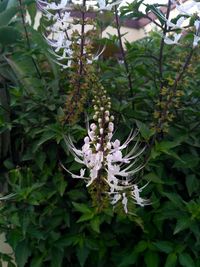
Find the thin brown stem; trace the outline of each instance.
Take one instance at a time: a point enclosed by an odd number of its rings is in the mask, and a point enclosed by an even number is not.
[[[163,54],[164,48],[165,42],[164,44],[164,39],[167,33],[167,24],[166,22],[163,30],[163,36],[161,40],[160,46],[159,59],[159,72],[160,78],[162,81],[163,77]],[[171,0],[168,0],[167,11],[166,16],[166,20],[170,19],[169,18],[171,7]]]
[[[81,32],[81,43],[80,56],[80,60],[79,75],[82,76],[83,70],[83,55],[84,51],[85,39],[85,14],[86,0],[83,0],[83,4],[82,17]]]
[[[81,33],[80,41],[81,39],[80,48],[79,60],[78,65],[79,63],[78,70],[78,74],[76,78],[75,88],[74,93],[71,100],[71,104],[73,107],[71,111],[67,116],[66,121],[68,121],[75,112],[76,107],[77,108],[80,95],[81,86],[81,82],[83,78],[84,72],[84,65],[83,58],[84,54],[85,38],[85,27],[86,19],[85,15],[86,9],[86,0],[83,0],[83,2],[81,8]]]
[[[133,86],[132,82],[131,75],[128,63],[126,59],[126,55],[123,47],[121,31],[120,30],[120,24],[119,17],[117,9],[117,7],[115,4],[115,17],[116,25],[118,36],[120,48],[121,54],[124,64],[125,68],[128,81],[129,88],[131,96],[132,98],[134,95],[133,90]]]
[[[28,32],[26,25],[25,17],[23,11],[23,7],[22,0],[19,0],[20,10],[22,21],[25,34],[27,45],[28,49],[31,50],[31,45]],[[42,77],[42,76],[40,72],[36,62],[34,58],[31,56],[32,61],[36,71],[39,78],[40,80]]]
[[[169,98],[166,102],[163,111],[162,109],[162,113],[160,116],[160,120],[156,126],[156,129],[159,128],[157,129],[161,128],[162,124],[163,123],[164,123],[166,119],[167,113],[169,106],[173,99],[173,96],[176,94],[178,83],[182,80],[183,76],[187,70],[188,67],[192,58],[194,52],[194,48],[193,50],[192,48],[186,59],[180,71],[177,75],[173,84],[171,88],[171,92],[172,90],[173,94],[171,94]],[[157,131],[151,141],[151,143],[149,149],[151,150],[157,138],[158,134],[158,132]]]
[[[157,22],[155,22],[157,21],[153,19],[148,15],[146,13],[145,18],[147,18],[148,19],[158,27],[162,29],[162,26]]]

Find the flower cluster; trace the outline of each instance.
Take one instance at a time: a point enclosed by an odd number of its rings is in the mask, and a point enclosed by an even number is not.
[[[166,36],[164,38],[165,43],[170,45],[173,44],[178,44],[182,36],[186,34],[187,33],[186,29],[188,29],[192,30],[193,36],[193,47],[195,48],[198,44],[200,40],[200,19],[199,15],[200,11],[200,3],[195,1],[189,1],[189,3],[181,3],[180,1],[176,0],[171,0],[172,3],[176,5],[176,10],[178,13],[178,19],[172,20],[169,19],[165,22],[167,23],[168,31],[177,30],[180,32],[178,33],[174,33],[172,37]]]
[[[67,11],[66,8],[68,4],[68,0],[63,0],[58,4],[54,3],[56,2],[48,3],[46,2],[41,0],[37,0],[38,7],[43,11],[43,14],[47,21],[51,22],[51,25],[46,29],[49,33],[48,37],[44,36],[47,42],[53,49],[52,53],[56,58],[56,63],[57,63],[64,68],[65,68],[71,65],[71,58],[72,54],[71,45],[71,41],[68,34],[68,30],[70,29],[70,12]],[[68,60],[67,64],[64,64],[62,60],[66,60],[67,58]]]
[[[143,165],[139,163],[140,156],[143,152],[145,148],[139,149],[138,140],[130,151],[125,155],[123,155],[122,151],[127,148],[131,141],[135,140],[137,133],[132,131],[125,142],[122,144],[118,139],[112,141],[114,130],[114,117],[110,113],[111,102],[109,97],[106,96],[107,92],[102,87],[101,90],[95,94],[93,102],[95,113],[93,117],[94,121],[91,125],[88,124],[87,130],[88,134],[84,139],[84,144],[81,149],[77,149],[74,145],[70,137],[65,138],[68,147],[73,155],[76,161],[86,166],[86,168],[81,169],[79,175],[74,174],[65,168],[66,171],[74,178],[85,179],[87,188],[95,184],[99,188],[100,183],[103,187],[98,190],[102,191],[102,188],[107,188],[105,192],[98,192],[98,195],[101,194],[108,195],[112,205],[116,204],[121,200],[125,212],[128,213],[128,199],[130,198],[138,205],[143,206],[149,202],[141,198],[140,193],[142,189],[139,189],[136,183],[134,183],[134,175],[142,169]],[[85,175],[87,171],[89,175]]]

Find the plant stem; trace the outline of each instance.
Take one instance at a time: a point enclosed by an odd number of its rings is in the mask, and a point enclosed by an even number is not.
[[[165,42],[164,44],[164,39],[167,33],[167,24],[166,22],[163,30],[163,36],[161,40],[160,48],[159,59],[159,71],[161,82],[163,78],[163,53]],[[171,6],[171,0],[168,0],[167,11],[166,16],[166,20],[170,19],[169,18]],[[162,83],[161,86],[162,88]]]
[[[19,0],[20,10],[22,21],[25,34],[26,38],[27,46],[30,51],[31,49],[31,45],[27,29],[26,25],[25,18],[23,11],[22,0]],[[36,71],[39,79],[42,79],[42,76],[40,72],[36,62],[34,58],[31,56],[32,61]]]
[[[126,58],[125,52],[123,46],[121,33],[120,29],[119,14],[118,16],[117,6],[115,6],[115,17],[116,25],[118,36],[120,48],[121,54],[124,64],[125,68],[128,81],[129,88],[131,96],[132,98],[134,95],[133,91],[133,87],[130,71],[129,66],[127,61]]]
[[[85,14],[86,0],[83,0],[83,5],[82,18],[81,33],[81,42],[80,57],[80,63],[79,72],[80,78],[81,78],[83,71],[83,54],[84,50],[85,38]]]
[[[161,113],[160,118],[162,118],[156,126],[156,129],[161,127],[163,122],[165,121],[168,109],[169,106],[176,92],[178,84],[181,80],[189,65],[193,54],[194,53],[194,49],[192,48],[185,61],[180,71],[177,75],[173,84],[171,88],[171,92],[172,90],[173,94],[171,94],[169,98],[165,104],[164,109],[162,111],[162,115]],[[153,137],[150,145],[150,149],[151,149],[155,142],[157,138],[158,134],[158,132],[156,132],[156,133]]]

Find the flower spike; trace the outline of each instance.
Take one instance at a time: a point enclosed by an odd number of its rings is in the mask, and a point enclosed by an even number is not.
[[[87,188],[93,188],[97,195],[102,197],[106,195],[110,198],[110,203],[114,206],[120,202],[121,202],[125,213],[128,213],[128,207],[130,198],[135,203],[141,206],[143,206],[149,202],[141,198],[140,194],[142,190],[134,183],[135,179],[134,175],[140,171],[145,166],[140,162],[140,158],[146,147],[139,148],[139,141],[134,141],[138,134],[138,131],[131,131],[125,142],[121,144],[120,140],[116,139],[112,142],[114,129],[114,117],[110,115],[110,109],[111,105],[110,100],[107,96],[107,93],[102,86],[99,91],[95,92],[95,96],[93,101],[95,113],[93,117],[94,121],[90,125],[87,119],[87,135],[84,139],[84,143],[81,149],[77,149],[69,136],[64,138],[65,142],[76,161],[84,165],[84,169],[81,169],[80,175],[73,174],[65,168],[64,169],[74,178],[78,178],[85,179]],[[124,150],[127,150],[131,142],[135,142],[133,148],[128,151],[128,153],[124,156]],[[88,177],[84,176],[86,171],[88,173]]]

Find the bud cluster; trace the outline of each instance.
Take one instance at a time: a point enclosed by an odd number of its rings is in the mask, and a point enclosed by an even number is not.
[[[174,109],[178,108],[179,107],[181,98],[184,94],[183,90],[178,89],[174,88],[174,81],[170,78],[172,77],[168,77],[168,79],[166,79],[167,85],[162,87],[160,91],[160,96],[157,102],[156,103],[156,110],[155,110],[153,115],[155,120],[154,124],[152,125],[154,129],[157,133],[167,133],[169,128],[169,123],[172,122],[175,117],[174,113]]]
[[[99,200],[95,202],[99,204],[104,197],[109,198],[112,205],[116,205],[120,199],[125,213],[128,213],[128,200],[132,199],[134,203],[143,206],[149,202],[141,198],[140,195],[141,190],[134,182],[134,175],[144,167],[139,161],[141,155],[145,148],[139,149],[138,140],[125,156],[123,154],[123,150],[128,149],[128,145],[133,141],[137,135],[137,132],[131,131],[127,139],[122,145],[119,139],[112,141],[114,130],[114,116],[110,115],[111,101],[103,87],[100,87],[98,91],[96,91],[93,102],[94,114],[93,118],[94,122],[87,126],[88,135],[84,139],[84,144],[80,150],[75,147],[70,137],[66,138],[67,145],[74,156],[76,161],[84,165],[87,167],[80,170],[80,175],[73,174],[65,168],[66,171],[71,174],[73,178],[80,178],[85,180],[88,185],[85,186],[93,188],[92,192],[96,192],[96,197]],[[87,171],[88,175],[84,175]]]

